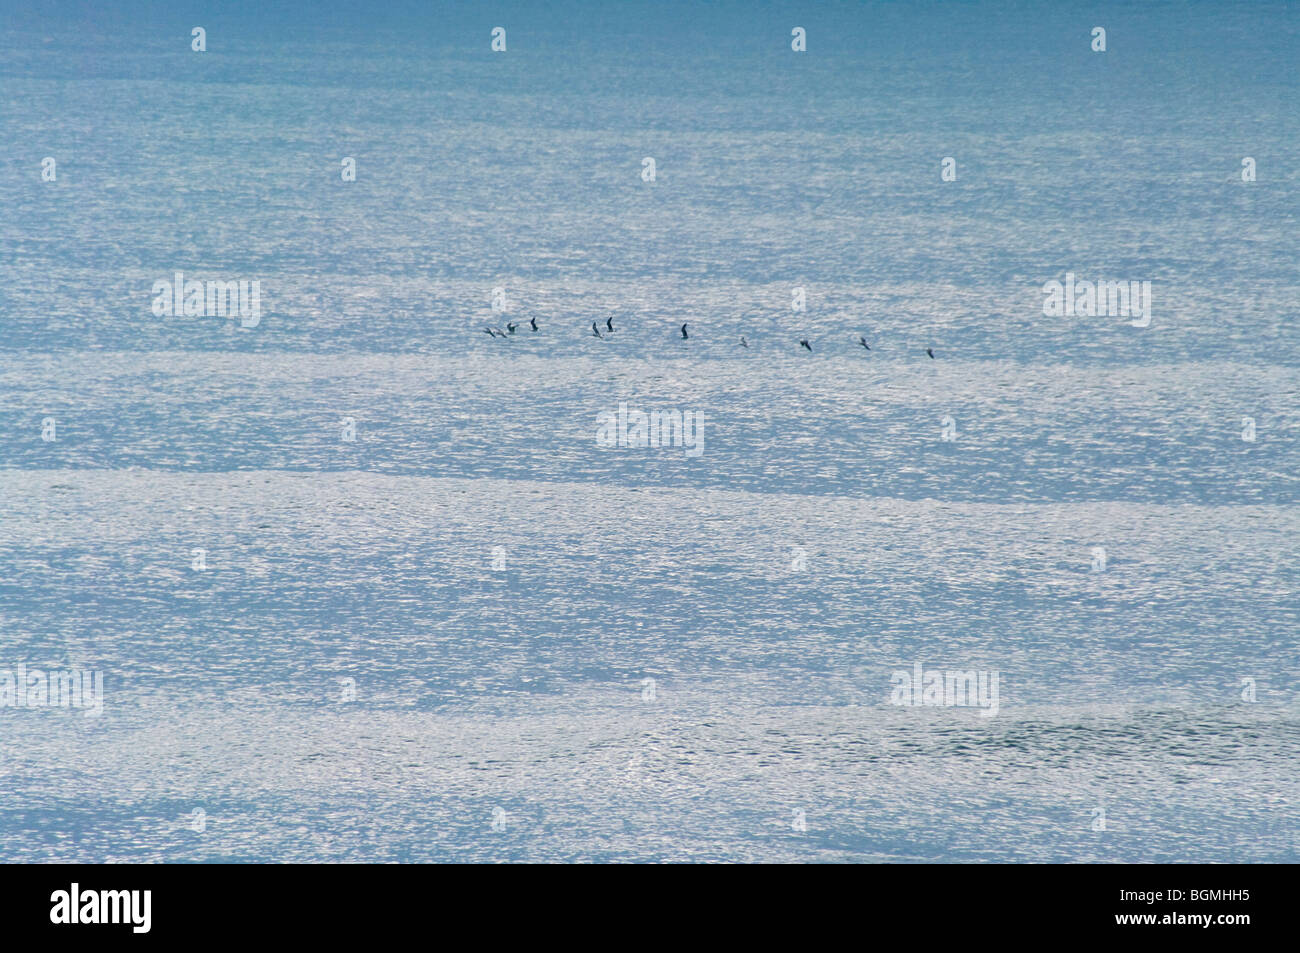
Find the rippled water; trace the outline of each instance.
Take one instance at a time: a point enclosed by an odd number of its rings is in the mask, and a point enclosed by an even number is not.
[[[99,669],[107,684],[103,713],[0,706],[0,860],[1291,861],[1300,860],[1297,482],[1297,12],[1287,5],[1156,5],[1075,12],[987,4],[829,7],[807,15],[808,54],[789,53],[787,14],[739,7],[504,10],[510,50],[494,56],[480,14],[399,6],[383,14],[105,7],[41,18],[6,8],[0,48],[0,667]],[[261,279],[262,322],[153,316],[151,285],[180,269],[192,277]],[[1042,284],[1066,274],[1153,282],[1151,327],[1116,318],[1044,318]],[[890,705],[891,675],[915,665],[1000,673],[999,712]],[[599,447],[596,421],[619,407],[703,413],[703,450]],[[531,316],[542,329],[491,339],[481,328]],[[1110,29],[1107,54],[1088,51],[1093,16]],[[189,28],[207,17],[208,53],[189,52]],[[589,326],[612,312],[617,332],[597,341]],[[358,158],[357,182],[339,181],[340,157]],[[958,158],[958,181],[939,182],[943,155]],[[1258,159],[1258,182],[1240,182],[1242,156]],[[58,157],[58,181],[40,181],[44,155]],[[511,316],[490,310],[496,286],[505,287]],[[657,182],[640,180],[642,157],[657,158]],[[793,287],[807,288],[808,311],[791,312]]]

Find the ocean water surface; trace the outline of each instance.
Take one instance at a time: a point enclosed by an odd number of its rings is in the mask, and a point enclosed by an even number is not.
[[[289,7],[122,4],[0,11],[0,670],[102,672],[103,713],[36,705],[0,705],[0,861],[218,861],[1295,862],[1300,859],[1298,308],[1300,21],[1294,4],[979,4],[665,5]],[[1151,282],[1150,319],[1044,315],[1044,283],[1066,277]],[[260,320],[154,314],[155,282],[190,279],[260,281]],[[896,673],[924,669],[997,674],[997,708],[893,705]],[[701,413],[697,448],[600,446],[598,419],[620,409]],[[1089,48],[1094,25],[1107,27],[1107,51]]]

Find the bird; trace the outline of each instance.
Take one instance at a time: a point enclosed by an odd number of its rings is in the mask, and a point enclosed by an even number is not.
[[[740,339],[740,343],[742,347],[748,348],[748,343],[743,335]]]
[[[495,335],[505,339],[506,336],[507,335],[498,328],[493,328],[492,330]]]
[[[807,339],[800,340],[800,346],[810,351],[811,353],[812,349]]]
[[[491,337],[495,337],[495,333],[489,328],[485,328],[483,332],[487,334]]]
[[[931,359],[935,357],[931,348],[926,348],[926,352]]]
[[[859,336],[859,342],[865,349],[870,350],[870,348],[863,336]]]
[[[614,330],[612,323],[612,314],[607,318],[606,325],[607,323],[607,328],[609,332],[613,332]]]
[[[538,328],[535,316],[530,318],[530,323],[532,331],[537,332]]]
[[[597,323],[593,321],[592,325],[592,329],[593,335],[599,338],[603,337],[600,332],[598,328]]]
[[[507,328],[508,332],[513,335],[517,327],[517,323],[508,323]]]
[[[687,325],[685,322],[681,327],[681,335],[684,340],[689,338],[687,331]]]

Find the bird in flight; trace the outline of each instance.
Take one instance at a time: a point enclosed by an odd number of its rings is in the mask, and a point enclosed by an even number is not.
[[[537,332],[538,328],[535,316],[530,318],[530,323],[532,331]]]
[[[810,351],[811,353],[812,349],[807,339],[800,340],[800,346]]]
[[[592,329],[593,335],[599,338],[603,337],[600,332],[596,322],[593,321],[592,325]]]
[[[606,323],[608,331],[612,333],[615,329],[613,328],[612,321],[612,314],[607,317]]]
[[[865,349],[870,350],[870,348],[863,336],[859,336],[859,341],[860,345],[864,347]]]
[[[513,335],[517,327],[517,323],[508,323],[507,328],[508,332]]]
[[[748,343],[743,335],[740,339],[740,343],[742,347],[748,348]]]
[[[689,338],[687,331],[687,325],[685,322],[681,327],[681,335],[684,340]]]
[[[931,348],[926,348],[926,352],[931,359],[934,359],[934,354]]]

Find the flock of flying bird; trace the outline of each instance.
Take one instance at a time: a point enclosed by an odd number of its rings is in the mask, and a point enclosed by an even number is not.
[[[498,337],[505,338],[516,333],[519,323],[512,322],[507,324],[507,331],[503,332],[499,328],[489,327],[484,328],[484,332],[491,337]],[[597,322],[593,321],[592,326],[592,333],[595,338],[604,339],[615,332],[612,320],[612,314],[606,320],[606,331],[602,333]],[[811,352],[813,350],[807,338],[799,340],[799,346]],[[535,317],[530,317],[529,323],[532,332],[537,332],[539,328]],[[871,349],[864,336],[860,335],[858,343],[869,352]],[[680,328],[681,339],[689,339],[686,322]],[[745,337],[741,335],[739,343],[743,347],[750,347]],[[935,356],[932,348],[927,347],[925,351],[932,360]]]

